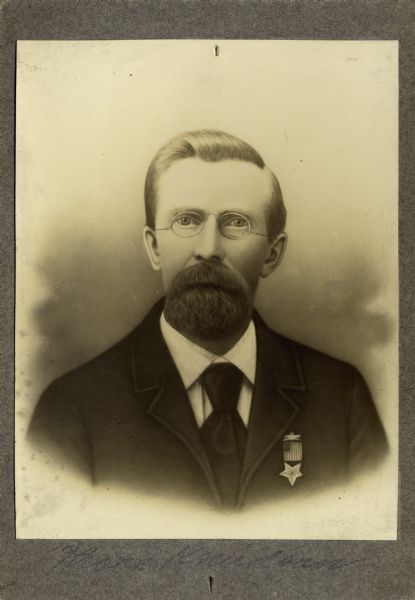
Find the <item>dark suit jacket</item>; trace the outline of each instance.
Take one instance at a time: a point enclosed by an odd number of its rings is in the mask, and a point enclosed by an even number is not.
[[[29,437],[46,451],[52,452],[53,460],[62,459],[78,468],[95,482],[109,487],[124,485],[143,491],[162,495],[197,499],[208,504],[220,505],[220,499],[214,476],[199,436],[199,431],[183,384],[160,331],[159,320],[163,305],[160,301],[133,332],[101,355],[53,382],[41,397],[30,426]],[[387,446],[384,432],[365,382],[354,367],[276,334],[255,313],[254,320],[257,337],[257,367],[245,456],[240,484],[239,505],[304,496],[312,491],[341,482],[353,472],[373,466],[384,455]],[[291,432],[301,435],[303,444],[302,476],[292,488],[287,479],[279,475],[284,469],[282,441],[284,435]]]

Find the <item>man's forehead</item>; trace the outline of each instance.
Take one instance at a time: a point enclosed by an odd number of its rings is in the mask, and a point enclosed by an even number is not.
[[[267,171],[250,162],[238,160],[225,160],[217,162],[207,162],[197,158],[187,158],[174,162],[160,177],[158,183],[158,201],[159,205],[168,204],[170,208],[178,202],[182,204],[190,202],[200,204],[240,203],[244,205],[250,204],[252,208],[256,205],[262,209],[262,204],[269,196],[270,181]]]

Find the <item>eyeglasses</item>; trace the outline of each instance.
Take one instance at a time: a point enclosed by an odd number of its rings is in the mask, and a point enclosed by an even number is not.
[[[251,234],[263,236],[267,237],[267,234],[254,231],[250,222],[246,216],[236,212],[227,212],[222,214],[218,217],[215,215],[220,233],[226,238],[235,240],[246,238]],[[196,236],[202,231],[209,216],[211,215],[194,211],[187,211],[176,214],[168,228],[156,228],[155,231],[166,231],[170,229],[178,236],[183,238]]]

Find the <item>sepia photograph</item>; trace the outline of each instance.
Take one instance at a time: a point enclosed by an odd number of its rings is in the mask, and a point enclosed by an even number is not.
[[[16,91],[16,310],[15,429],[16,531],[18,538],[267,539],[397,540],[398,462],[398,91],[398,43],[394,41],[232,40],[41,41],[18,41]]]

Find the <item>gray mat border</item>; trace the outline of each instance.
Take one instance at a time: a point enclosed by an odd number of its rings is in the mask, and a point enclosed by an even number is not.
[[[1,541],[0,598],[5,599],[107,598],[136,599],[262,599],[295,600],[303,598],[376,599],[411,600],[415,598],[414,551],[415,521],[413,459],[415,452],[412,400],[415,381],[413,365],[415,262],[415,98],[414,75],[415,51],[415,3],[410,0],[284,0],[279,1],[139,0],[7,0],[0,3],[0,57],[1,65],[0,98],[1,254],[2,276],[0,280],[2,316],[0,320],[1,391],[0,450],[1,486],[0,537]],[[398,39],[400,44],[400,468],[399,537],[397,542],[187,540],[86,540],[82,541],[16,540],[14,526],[14,341],[14,132],[15,110],[15,42],[19,39],[153,39],[158,38],[229,39]]]

